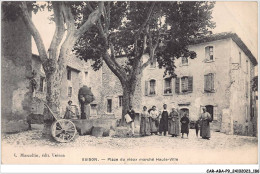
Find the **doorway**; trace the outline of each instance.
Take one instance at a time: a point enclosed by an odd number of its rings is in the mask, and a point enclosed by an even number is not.
[[[181,109],[180,110],[180,116],[183,117],[185,113],[186,115],[187,113],[188,118],[189,116],[189,109],[187,108],[183,108]]]
[[[211,115],[212,121],[214,118],[213,119],[214,111],[214,106],[210,105],[206,105],[205,108],[206,106],[206,111]]]

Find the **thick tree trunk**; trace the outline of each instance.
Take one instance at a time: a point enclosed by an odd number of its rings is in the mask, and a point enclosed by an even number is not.
[[[134,100],[133,102],[134,95],[133,85],[137,85],[129,82],[126,84],[122,84],[123,88],[123,95],[122,112],[121,122],[120,124],[121,126],[125,126],[126,122],[125,124],[125,119],[124,117],[127,113],[127,111],[131,105],[132,106],[134,110],[135,109],[133,105],[134,103],[133,104]]]
[[[57,71],[51,74],[49,74],[46,76],[47,88],[47,93],[46,100],[48,105],[51,109],[53,113],[60,117],[60,86],[61,82],[62,72],[59,72],[59,70],[55,70]]]
[[[64,44],[61,50],[60,49],[60,54],[57,62],[53,56],[53,59],[48,59],[43,65],[45,72],[46,76],[47,90],[46,100],[48,105],[52,112],[51,112],[47,109],[45,110],[44,115],[44,120],[45,124],[44,125],[43,136],[47,138],[51,138],[51,126],[52,124],[56,119],[63,118],[63,115],[61,115],[60,110],[61,84],[64,72],[65,72],[66,68],[66,60],[68,59],[69,53],[71,49],[71,46],[64,46]],[[56,51],[52,53],[56,54]]]

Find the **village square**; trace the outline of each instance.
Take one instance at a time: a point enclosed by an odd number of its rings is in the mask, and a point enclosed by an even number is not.
[[[1,60],[2,84],[1,128],[2,134],[2,160],[6,163],[40,163],[37,159],[52,158],[47,163],[93,164],[118,162],[122,164],[161,164],[165,162],[177,164],[198,164],[257,163],[258,155],[258,60],[253,40],[249,42],[236,30],[213,30],[218,27],[217,9],[229,4],[199,1],[185,2],[180,1],[164,2],[155,1],[141,2],[108,1],[76,2],[6,2],[2,2],[2,56]],[[51,23],[43,27],[39,26],[44,17]],[[45,38],[51,38],[46,47]]]

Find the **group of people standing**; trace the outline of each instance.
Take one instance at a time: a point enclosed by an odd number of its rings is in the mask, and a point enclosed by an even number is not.
[[[172,137],[177,137],[181,132],[183,138],[185,134],[189,135],[189,125],[190,121],[188,113],[184,113],[182,117],[180,119],[180,115],[179,111],[174,108],[172,108],[171,112],[167,112],[167,106],[165,103],[163,106],[163,111],[158,111],[154,105],[149,111],[145,105],[143,108],[143,110],[141,114],[140,131],[140,135],[142,136],[146,136],[154,134],[159,135],[157,134],[166,136],[168,131],[168,135],[172,135]],[[209,113],[207,111],[206,113],[206,108],[203,108],[203,112],[200,117],[197,121],[195,126],[196,130],[196,134],[198,137],[198,132],[200,129],[200,136],[204,139],[209,139],[210,137],[210,126],[209,122],[211,121],[211,117]],[[132,132],[134,132],[133,130],[132,128]],[[181,122],[181,127],[180,125]]]

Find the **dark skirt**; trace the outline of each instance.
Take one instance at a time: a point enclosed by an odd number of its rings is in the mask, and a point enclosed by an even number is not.
[[[189,131],[189,124],[182,124],[181,127],[181,133],[187,133],[188,135]]]
[[[180,130],[179,129],[179,120],[175,121],[174,122],[171,118],[168,122],[168,133],[171,135],[179,135]]]
[[[150,127],[150,122],[149,118],[145,117],[141,117],[140,128],[140,134],[143,135],[149,135],[150,133],[151,128]]]
[[[211,134],[210,136],[210,125],[208,121],[209,120],[203,120],[201,121],[200,136],[203,138],[210,138]]]
[[[159,128],[159,132],[168,131],[168,120],[162,119],[161,118]]]

